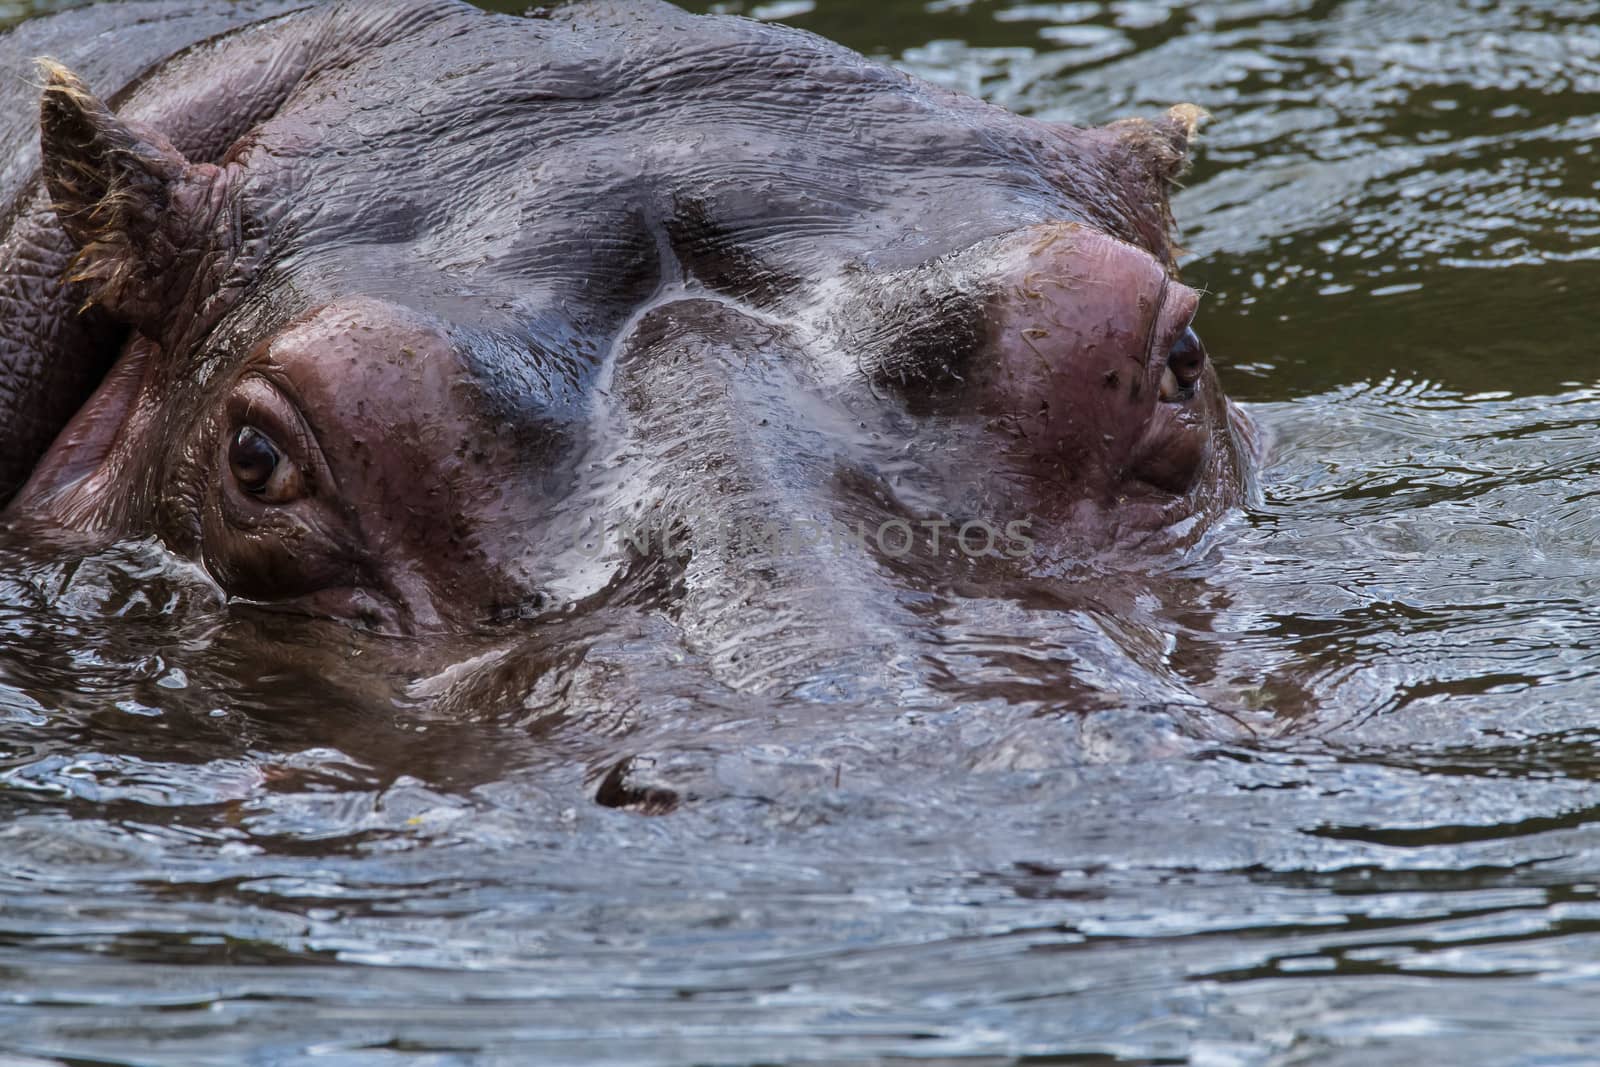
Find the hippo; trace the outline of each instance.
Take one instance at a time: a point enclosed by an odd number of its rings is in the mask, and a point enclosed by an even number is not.
[[[583,0],[513,18],[449,0],[323,3],[141,0],[91,7],[25,23],[0,40],[0,500],[12,535],[96,544],[143,539],[200,568],[229,604],[407,638],[538,627],[577,615],[632,629],[733,692],[858,693],[917,662],[895,652],[929,594],[1007,596],[1073,577],[1089,559],[1159,563],[1188,549],[1248,495],[1255,433],[1224,393],[1195,323],[1201,296],[1179,280],[1169,198],[1203,113],[1191,105],[1095,128],[1037,120],[937,87],[800,30],[733,16],[689,14],[658,0]]]

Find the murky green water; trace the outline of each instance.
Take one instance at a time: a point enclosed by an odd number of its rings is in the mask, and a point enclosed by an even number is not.
[[[1592,317],[1600,284],[1600,2],[995,2],[827,0],[762,8],[950,85],[1044,116],[1100,121],[1194,100],[1216,116],[1178,208],[1211,352],[1273,440],[1259,503],[1176,569],[1085,590],[1053,648],[1008,639],[1003,606],[952,613],[933,656],[975,685],[1013,677],[1056,685],[1086,711],[994,702],[946,713],[675,708],[655,719],[610,704],[552,720],[548,690],[642,653],[649,635],[620,633],[482,711],[439,668],[366,670],[393,648],[223,611],[198,578],[143,544],[82,558],[68,546],[0,548],[0,1055],[79,1063],[589,1063],[962,1062],[1270,1064],[1589,1063],[1600,1053],[1600,366]],[[646,753],[642,771],[689,798],[659,819],[594,803],[596,784],[619,758]]]

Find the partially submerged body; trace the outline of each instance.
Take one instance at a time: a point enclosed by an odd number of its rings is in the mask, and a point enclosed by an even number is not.
[[[1199,113],[1183,106],[1158,119],[1087,130],[1033,121],[916,81],[807,34],[739,19],[689,16],[663,4],[582,2],[534,19],[493,16],[453,2],[341,3],[259,19],[224,5],[133,4],[30,24],[31,39],[0,39],[6,69],[82,32],[74,22],[145,14],[142,62],[45,67],[38,167],[12,165],[0,185],[0,307],[29,326],[0,342],[0,488],[11,523],[108,539],[151,537],[202,566],[229,597],[400,634],[461,633],[579,612],[630,612],[664,621],[720,687],[801,692],[821,677],[853,689],[882,674],[912,601],[929,590],[967,586],[992,595],[1062,573],[1088,554],[1154,556],[1179,549],[1242,498],[1252,444],[1194,332],[1198,295],[1175,278],[1167,197]],[[750,638],[764,623],[783,632],[768,656]]]

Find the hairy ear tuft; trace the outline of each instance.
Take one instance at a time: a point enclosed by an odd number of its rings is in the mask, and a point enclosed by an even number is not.
[[[1152,178],[1164,184],[1174,184],[1188,170],[1190,163],[1190,150],[1200,125],[1211,116],[1197,105],[1184,103],[1172,107],[1159,119],[1134,118],[1114,123],[1111,128],[1123,142],[1143,163]]]
[[[87,303],[100,304],[122,319],[138,325],[170,282],[168,275],[178,257],[177,243],[185,227],[174,216],[174,196],[183,183],[192,179],[193,168],[162,134],[144,125],[119,118],[67,68],[50,60],[38,61],[43,80],[40,112],[43,177],[59,222],[80,251],[73,264],[71,280],[95,284]]]
[[[1190,166],[1190,150],[1198,128],[1210,115],[1194,104],[1178,104],[1156,119],[1137,118],[1119,121],[1106,128],[1113,137],[1115,166],[1123,175],[1129,192],[1136,202],[1146,206],[1144,220],[1139,223],[1141,241],[1172,265],[1181,250],[1172,241],[1173,220],[1170,205],[1170,192]]]

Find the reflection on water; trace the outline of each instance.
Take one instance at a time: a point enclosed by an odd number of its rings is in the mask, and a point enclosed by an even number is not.
[[[1209,346],[1272,440],[1258,503],[1176,566],[1036,593],[1040,602],[947,600],[920,606],[926,658],[962,710],[911,700],[892,712],[733,700],[705,705],[665,688],[622,700],[607,678],[672,676],[645,622],[604,619],[453,647],[409,647],[222,609],[201,578],[144,543],[89,554],[62,544],[0,549],[0,1054],[101,1062],[283,1062],[316,1052],[346,1063],[524,1060],[626,1064],[981,1056],[1037,1062],[1341,1063],[1591,1061],[1600,1056],[1600,806],[1592,783],[1600,771],[1600,372],[1593,346],[1600,4],[1272,0],[1025,3],[823,1],[753,6],[1022,111],[1098,121],[1192,99],[1216,116],[1178,206]],[[1016,621],[1045,605],[1062,613],[1054,640],[1040,642]]]

